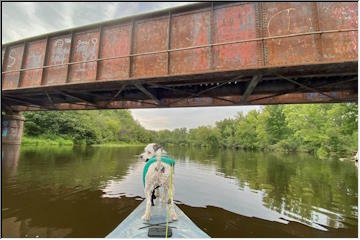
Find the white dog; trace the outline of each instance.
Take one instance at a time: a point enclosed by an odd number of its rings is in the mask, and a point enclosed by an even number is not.
[[[157,161],[150,165],[146,173],[145,178],[145,187],[144,191],[146,200],[146,209],[142,219],[149,222],[151,216],[152,196],[155,190],[155,196],[159,196],[159,190],[160,186],[163,189],[161,198],[160,198],[163,203],[168,202],[170,210],[169,213],[171,220],[177,220],[177,216],[174,207],[173,198],[175,191],[174,185],[172,183],[172,188],[170,189],[171,166],[168,164],[161,161],[161,157],[166,155],[166,151],[159,145],[155,143],[151,143],[146,146],[143,153],[140,156],[140,158],[146,161],[156,156],[157,157]],[[173,192],[170,195],[170,190]]]

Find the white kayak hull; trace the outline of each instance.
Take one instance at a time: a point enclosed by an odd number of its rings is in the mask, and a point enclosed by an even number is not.
[[[144,200],[134,211],[111,232],[106,238],[148,238],[148,232],[150,224],[152,225],[157,224],[164,226],[166,225],[166,210],[167,204],[161,204],[157,201],[151,209],[151,220],[147,222],[141,219],[145,211],[146,205]],[[180,208],[175,205],[175,210],[179,219],[168,224],[172,229],[172,238],[209,238],[209,236],[193,223],[184,213]]]

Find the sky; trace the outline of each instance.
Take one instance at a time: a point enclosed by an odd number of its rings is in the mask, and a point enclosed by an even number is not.
[[[6,2],[2,4],[2,43],[10,42],[33,36],[94,23],[157,10],[188,4],[188,2],[84,2]],[[138,121],[146,128],[151,130],[172,129],[185,127],[188,128],[194,128],[203,125],[214,125],[216,121],[222,120],[222,119],[235,117],[238,112],[242,112],[246,113],[251,110],[261,108],[258,106],[235,106],[232,107],[180,108],[156,109],[132,109],[131,112],[134,118]]]

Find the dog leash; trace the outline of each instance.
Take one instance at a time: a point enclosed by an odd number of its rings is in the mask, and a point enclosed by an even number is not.
[[[170,208],[172,196],[172,184],[173,170],[173,166],[171,166],[170,182],[169,195],[169,201],[170,203],[168,205],[166,217],[166,229],[165,238],[167,238],[168,234],[168,221]]]

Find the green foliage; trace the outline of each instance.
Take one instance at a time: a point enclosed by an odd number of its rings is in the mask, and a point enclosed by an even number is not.
[[[216,129],[218,130],[219,134],[219,144],[223,147],[231,147],[232,143],[235,133],[235,126],[234,124],[235,120],[231,119],[224,119],[224,120],[216,122]]]
[[[32,137],[24,136],[22,139],[22,144],[25,145],[30,145],[41,146],[50,145],[67,146],[71,146],[73,145],[73,141],[68,139],[65,139],[61,137],[57,137],[52,139],[45,137]]]
[[[275,150],[287,152],[302,151],[316,154],[320,158],[330,157],[334,155],[351,156],[357,151],[357,145],[358,127],[357,120],[358,112],[356,104],[346,103],[348,104],[321,104],[270,106],[266,106],[260,111],[252,111],[245,115],[240,113],[233,119],[226,119],[216,122],[215,127],[201,127],[194,129],[190,129],[187,138],[187,142],[191,145],[202,146],[217,145],[221,147],[230,148],[268,150],[272,151]],[[171,132],[168,132],[168,142],[172,141]]]
[[[205,147],[214,146],[226,148],[234,148],[254,150],[277,150],[286,152],[303,151],[316,154],[322,159],[337,154],[352,156],[357,150],[358,140],[358,110],[356,104],[347,103],[345,104],[320,104],[267,106],[258,111],[251,111],[246,115],[239,113],[234,119],[226,119],[216,122],[215,126],[202,126],[192,129],[181,128],[172,130],[150,131],[145,129],[136,121],[132,117],[128,110],[86,111],[40,112],[25,112],[25,136],[34,138],[40,136],[47,139],[54,139],[59,138],[71,140],[76,144],[92,144],[123,143],[134,144],[156,142],[165,145],[189,145]]]
[[[330,105],[318,104],[312,105],[299,105],[286,106],[284,110],[287,125],[293,134],[294,140],[299,144],[299,148],[308,152],[316,153],[320,157],[327,157],[333,154],[342,154],[350,155],[357,150],[357,117],[358,113],[356,104],[328,104]]]
[[[290,129],[287,127],[286,123],[285,114],[283,110],[284,108],[285,107],[278,105],[274,106],[269,106],[265,107],[264,112],[265,113],[267,117],[265,123],[266,133],[268,134],[267,139],[268,139],[268,143],[272,145],[277,143],[286,138],[287,138],[290,133]]]
[[[117,110],[101,111],[95,110],[93,111],[65,111],[59,112],[55,111],[43,112],[25,112],[25,126],[24,135],[31,137],[39,137],[45,139],[52,139],[59,137],[72,140],[74,144],[95,144],[113,142],[123,142],[128,143],[149,142],[153,139],[153,133],[145,129],[137,122],[132,117],[130,112],[126,110]]]
[[[235,120],[235,132],[233,140],[233,144],[234,144],[236,148],[251,149],[255,149],[256,147],[257,140],[256,129],[258,120],[257,118],[259,114],[257,111],[250,111],[245,117],[242,113],[238,113],[238,115]]]
[[[214,128],[207,126],[201,126],[199,127],[194,129],[190,129],[189,134],[190,141],[191,141],[193,145],[200,146],[215,146],[219,145],[219,140],[218,142],[219,137],[219,133]]]

